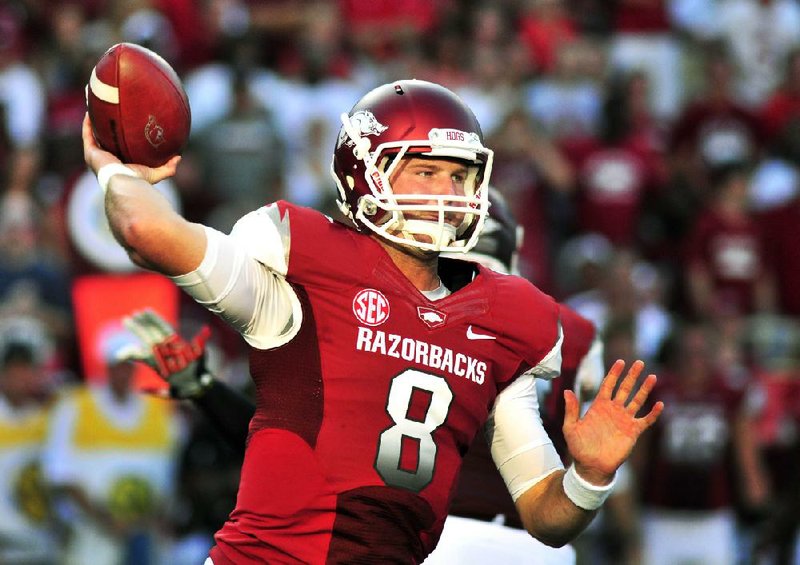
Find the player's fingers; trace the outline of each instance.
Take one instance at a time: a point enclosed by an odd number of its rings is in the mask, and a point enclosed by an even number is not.
[[[95,140],[90,119],[87,112],[84,117],[82,125],[82,137],[85,163],[96,173],[103,165],[121,162],[114,155],[102,149]]]
[[[644,403],[658,380],[655,374],[648,375],[627,406],[627,408],[631,413],[635,415]]]
[[[633,389],[644,367],[644,363],[640,360],[636,360],[630,367],[626,375],[620,384],[615,396],[615,400],[627,403]]]
[[[123,325],[137,337],[141,341],[149,347],[150,347],[154,344],[150,341],[150,334],[142,320],[139,313],[134,313],[133,315],[124,317],[122,320]]]
[[[147,309],[141,313],[140,319],[148,334],[149,338],[153,344],[162,342],[171,337],[174,333],[171,327],[163,322],[163,321],[153,310]]]
[[[206,325],[201,328],[201,330],[195,336],[192,340],[191,345],[192,350],[194,354],[198,356],[202,354],[206,343],[210,337],[211,331],[209,327]]]
[[[177,170],[177,168],[182,156],[176,155],[164,164],[158,167],[148,167],[141,165],[130,164],[129,166],[140,174],[142,178],[151,184],[155,184],[163,180],[174,176]]]
[[[119,354],[119,361],[130,361],[147,362],[150,360],[151,356],[147,353],[140,351],[124,351]]]
[[[645,430],[654,424],[662,412],[664,408],[664,403],[658,400],[648,414],[639,420],[644,424],[641,431]]]
[[[611,399],[612,393],[616,385],[618,378],[625,366],[625,362],[619,358],[614,363],[603,380],[597,395],[598,398],[602,398]]]
[[[154,332],[156,332],[160,335],[162,340],[176,333],[173,327],[167,322],[155,311],[151,309],[147,309],[145,312],[147,316],[147,319],[153,328]]]
[[[564,392],[565,412],[563,426],[565,433],[577,422],[579,414],[579,404],[576,396],[572,390],[565,390]]]

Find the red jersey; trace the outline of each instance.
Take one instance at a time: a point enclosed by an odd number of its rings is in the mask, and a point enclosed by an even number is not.
[[[748,218],[732,220],[723,216],[712,209],[708,209],[697,218],[695,225],[687,240],[686,250],[689,264],[707,269],[713,285],[715,299],[722,309],[745,314],[752,313],[755,306],[755,286],[764,273],[764,253],[761,231],[755,220]]]
[[[616,245],[629,246],[636,242],[642,209],[648,193],[655,193],[661,189],[664,179],[662,173],[662,160],[649,135],[630,135],[625,141],[617,145],[605,145],[599,140],[574,140],[563,145],[565,153],[574,165],[578,173],[577,214],[579,232],[599,232]]]
[[[644,477],[642,499],[646,506],[678,510],[710,510],[728,507],[733,503],[734,483],[733,440],[734,422],[743,402],[745,391],[733,387],[720,375],[710,379],[702,393],[691,396],[684,390],[679,380],[673,375],[663,375],[650,397],[664,401],[666,409],[650,431],[652,435],[645,458],[647,466],[642,475]]]
[[[453,294],[431,303],[400,272],[378,242],[313,211],[281,202],[278,206],[288,259],[287,279],[294,288],[303,315],[299,331],[286,345],[270,350],[251,349],[251,373],[256,386],[257,411],[251,423],[236,508],[217,536],[211,555],[215,565],[253,563],[418,563],[434,548],[442,528],[464,453],[485,421],[498,393],[523,373],[538,365],[558,343],[558,304],[522,278],[499,274],[463,261],[440,260],[440,275]]]
[[[594,324],[570,308],[562,306],[560,310],[562,327],[564,332],[564,340],[562,346],[562,369],[560,377],[549,381],[551,388],[548,394],[540,400],[543,424],[555,447],[565,464],[569,462],[567,445],[562,430],[565,413],[565,404],[563,394],[565,390],[575,390],[576,380],[579,366],[588,353],[594,342],[597,332]]]

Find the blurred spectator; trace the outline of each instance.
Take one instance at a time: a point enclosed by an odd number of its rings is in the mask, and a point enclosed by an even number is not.
[[[647,110],[647,77],[642,72],[612,76],[603,104],[601,130],[597,137],[565,141],[562,145],[576,172],[578,188],[575,199],[577,219],[576,231],[600,233],[617,246],[636,246],[641,240],[639,220],[646,201],[661,192],[665,182],[665,168],[659,131]]]
[[[613,32],[610,38],[610,61],[613,68],[629,73],[636,71],[645,73],[651,86],[648,91],[649,103],[656,117],[660,120],[672,120],[683,103],[683,94],[685,90],[682,71],[682,46],[672,31],[668,6],[669,0],[619,0],[613,3]]]
[[[557,141],[567,139],[588,137],[597,134],[601,118],[603,91],[602,81],[605,65],[604,53],[599,43],[585,38],[580,38],[566,45],[557,51],[554,71],[533,80],[523,93],[526,106],[536,120],[544,127],[546,132]]]
[[[658,288],[662,282],[651,265],[642,261],[634,254],[626,250],[618,250],[608,259],[604,269],[600,272],[595,287],[570,296],[564,301],[567,305],[594,323],[603,336],[609,324],[621,319],[629,320],[634,329],[634,354],[636,358],[648,361],[655,359],[665,340],[673,328],[672,314],[668,312],[663,304],[662,289]]]
[[[359,0],[338,0],[344,25],[349,30],[352,41],[357,51],[380,61],[391,57],[405,44],[417,43],[425,36],[436,32],[444,7],[448,4],[447,0],[373,0],[366,2]]]
[[[643,516],[643,564],[650,565],[696,562],[706,565],[728,565],[737,562],[737,555],[734,507],[739,480],[747,504],[753,508],[766,504],[768,493],[767,480],[759,461],[753,417],[744,401],[746,391],[736,385],[715,367],[715,333],[706,325],[692,325],[679,328],[666,354],[666,364],[659,373],[658,396],[667,406],[662,419],[646,434],[644,443],[637,449],[635,461],[642,492]]]
[[[255,209],[267,202],[283,198],[283,180],[284,151],[276,125],[269,111],[258,102],[249,91],[249,81],[246,72],[237,70],[234,77],[233,92],[234,101],[230,112],[219,120],[213,122],[192,137],[191,151],[197,159],[196,165],[200,167],[200,178],[204,188],[212,193],[218,203],[211,215],[206,221],[218,229],[228,233],[236,220],[247,211]]]
[[[504,59],[505,45],[483,44],[477,44],[472,47],[474,51],[470,62],[471,81],[459,87],[454,90],[474,112],[480,124],[485,136],[493,136],[497,129],[514,109],[518,96],[518,90],[498,62]]]
[[[174,491],[175,450],[179,432],[170,401],[138,394],[133,387],[134,365],[129,362],[119,362],[125,349],[139,344],[122,329],[108,335],[101,347],[109,367],[107,383],[65,391],[54,409],[50,423],[43,461],[44,478],[51,486],[60,516],[71,527],[63,553],[63,564],[103,563],[136,563],[142,565],[157,563],[164,537],[169,534],[162,521]]]
[[[158,7],[159,2],[155,0],[130,0],[126,2],[118,2],[113,4],[114,16],[115,21],[118,25],[121,40],[138,44],[157,53],[168,61],[173,61],[177,67],[181,69],[178,59],[179,51],[176,37],[171,22]]]
[[[797,562],[800,550],[800,484],[797,479],[800,474],[800,323],[795,318],[763,316],[753,319],[749,329],[749,338],[757,371],[756,375],[757,391],[751,395],[751,402],[757,412],[757,430],[760,447],[774,493],[772,510],[761,522],[755,541],[755,557],[759,563],[790,565]]]
[[[488,143],[495,151],[492,182],[509,202],[510,206],[524,230],[523,244],[520,250],[519,265],[520,274],[544,289],[551,288],[553,281],[551,249],[564,234],[560,233],[566,223],[558,220],[559,208],[564,206],[564,194],[570,192],[573,186],[572,170],[556,146],[537,130],[529,115],[523,109],[517,109],[507,116]]]
[[[42,243],[41,213],[37,211],[32,201],[21,194],[8,196],[0,202],[0,325],[25,319],[38,326],[47,339],[56,340],[58,347],[66,347],[74,332],[71,321],[71,309],[69,293],[69,275],[65,268],[52,255],[48,255]]]
[[[710,319],[731,315],[745,315],[757,312],[771,311],[775,304],[774,280],[765,261],[764,242],[760,228],[748,207],[748,189],[749,169],[741,165],[731,165],[717,171],[714,179],[712,200],[697,219],[685,243],[686,262],[687,266],[683,274],[690,302],[689,306],[693,314]]]
[[[577,34],[576,25],[567,9],[566,0],[523,0],[521,12],[518,18],[519,35],[530,51],[535,68],[538,74],[548,74],[554,70],[556,63],[557,53],[576,38]]]
[[[704,87],[701,94],[684,107],[672,127],[670,143],[670,160],[674,169],[673,174],[697,186],[702,193],[708,193],[709,173],[713,169],[733,163],[753,163],[759,157],[765,143],[757,114],[737,101],[733,90],[734,66],[722,47],[708,48],[704,64]]]
[[[46,565],[54,563],[56,558],[56,541],[50,530],[52,517],[49,497],[42,479],[40,463],[42,446],[45,440],[49,408],[43,364],[36,350],[29,343],[6,341],[0,344],[0,490],[0,514],[3,518],[0,522],[0,562],[9,564]]]
[[[800,47],[796,47],[788,53],[783,66],[783,71],[780,84],[770,94],[761,108],[761,118],[768,137],[776,142],[787,135],[791,135],[791,129],[798,127],[794,125],[800,120]]]
[[[0,130],[0,176],[3,180],[3,188],[6,193],[20,192],[29,193],[39,173],[40,147],[41,136],[45,117],[46,94],[39,77],[24,59],[22,50],[24,15],[12,2],[5,2],[0,7],[0,105],[4,108]]]
[[[779,207],[788,203],[800,194],[800,119],[790,125],[781,136],[771,139],[765,155],[754,167],[749,189],[749,197],[751,208],[756,212],[762,213],[768,210]]]
[[[605,271],[608,267],[614,252],[613,246],[604,236],[594,233],[587,233],[569,239],[560,246],[557,262],[557,277],[558,289],[565,295],[573,295],[594,290],[600,287]]]
[[[764,239],[765,260],[769,269],[774,272],[777,300],[777,312],[800,319],[800,294],[798,290],[800,286],[800,250],[797,245],[798,226],[800,225],[800,196],[796,196],[788,204],[766,211],[759,216],[759,225],[762,231]]]
[[[768,155],[757,167],[751,189],[751,199],[756,209],[763,210],[786,203],[798,194],[800,158],[800,47],[790,52],[786,60],[782,83],[770,96],[760,110],[760,116],[768,136]]]
[[[79,143],[82,120],[86,111],[85,86],[95,62],[106,49],[116,42],[110,27],[88,26],[85,6],[80,3],[70,2],[55,4],[48,13],[52,34],[48,41],[42,41],[34,55],[34,64],[41,75],[47,96],[46,128],[43,133],[43,153],[42,171],[48,175],[47,180],[60,188],[85,167]],[[88,29],[92,29],[93,41],[88,41],[86,36]]]
[[[747,103],[754,107],[760,106],[779,83],[783,64],[788,53],[800,44],[800,5],[794,0],[729,0],[722,5],[717,13],[721,37],[728,46],[738,69],[738,94]]]

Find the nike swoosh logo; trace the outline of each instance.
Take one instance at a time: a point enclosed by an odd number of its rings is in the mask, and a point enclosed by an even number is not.
[[[467,329],[466,335],[468,340],[495,340],[496,336],[489,335],[477,333],[474,332],[471,325]]]

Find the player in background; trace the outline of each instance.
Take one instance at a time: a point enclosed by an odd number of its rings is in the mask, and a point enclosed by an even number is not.
[[[106,212],[113,232],[137,264],[173,277],[177,284],[239,331],[251,348],[250,367],[257,393],[257,412],[251,423],[236,508],[215,538],[209,561],[217,564],[274,561],[329,563],[367,559],[378,562],[420,562],[437,545],[463,455],[481,426],[490,434],[493,457],[529,533],[550,545],[563,546],[586,527],[611,490],[616,469],[627,459],[640,434],[656,420],[664,406],[660,403],[641,418],[636,416],[657,379],[651,374],[636,388],[644,363],[634,362],[615,389],[626,363],[615,362],[590,409],[579,419],[576,395],[567,390],[564,432],[573,462],[566,472],[538,417],[534,378],[552,378],[560,372],[562,335],[557,304],[526,281],[462,261],[438,260],[441,251],[467,251],[474,245],[488,207],[487,190],[492,158],[473,113],[450,91],[432,83],[410,80],[383,85],[368,93],[342,119],[343,125],[334,153],[333,170],[342,211],[356,223],[356,230],[315,212],[280,201],[243,216],[228,236],[185,220],[164,202],[150,184],[174,175],[179,157],[158,168],[123,164],[95,144],[87,116],[83,132],[85,158],[106,192]]]
[[[555,548],[549,547],[525,535],[519,516],[498,472],[492,461],[489,447],[483,435],[478,434],[464,459],[454,500],[437,548],[425,561],[426,565],[457,563],[466,565],[484,563],[488,560],[521,564],[562,565],[575,564],[575,552],[571,545]],[[557,379],[536,381],[543,425],[564,463],[569,464],[568,450],[562,430],[565,415],[564,390],[572,390],[580,401],[594,398],[604,375],[603,348],[594,325],[571,309],[559,304],[563,333],[561,374]],[[450,257],[474,261],[501,273],[517,274],[517,254],[522,241],[522,231],[501,193],[490,187],[489,196],[491,207],[481,235],[473,249],[463,255],[445,254]]]

